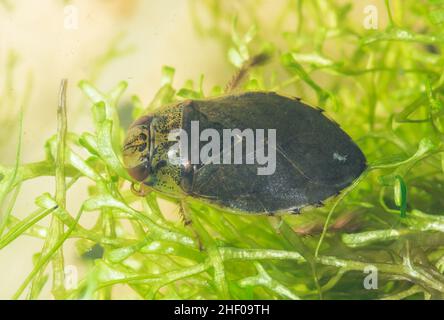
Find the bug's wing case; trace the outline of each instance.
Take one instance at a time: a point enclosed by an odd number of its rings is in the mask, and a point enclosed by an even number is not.
[[[335,194],[353,182],[366,169],[366,159],[362,152],[346,133],[335,123],[324,116],[321,110],[310,107],[295,99],[288,98],[271,92],[251,92],[238,95],[232,95],[210,100],[195,101],[184,109],[182,126],[190,134],[190,121],[199,121],[200,131],[209,128],[218,129],[222,138],[222,128],[253,129],[276,129],[277,138],[276,169],[274,174],[267,176],[257,175],[257,165],[218,165],[210,164],[199,166],[193,173],[183,174],[183,188],[189,193],[210,199],[220,205],[247,212],[275,212],[287,210],[296,210],[308,205],[314,205]]]

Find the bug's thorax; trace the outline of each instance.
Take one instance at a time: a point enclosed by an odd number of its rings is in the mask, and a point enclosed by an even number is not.
[[[169,132],[181,126],[182,104],[175,104],[161,109],[157,112],[140,117],[129,128],[123,149],[123,160],[128,171],[135,180],[149,184],[156,182],[159,171],[167,171],[162,168],[168,166],[167,159],[167,151],[170,143],[168,139]]]
[[[182,114],[184,103],[180,103],[165,107],[160,110],[152,115],[151,129],[155,135],[155,140],[154,142],[156,147],[164,143],[168,142],[168,137],[172,130],[176,129],[180,129],[182,125]]]
[[[168,153],[172,145],[177,142],[169,141],[169,136],[173,130],[181,129],[182,125],[182,116],[185,103],[178,103],[163,108],[151,115],[152,119],[149,127],[151,139],[150,153],[149,157],[150,167],[150,176],[143,182],[161,192],[170,193],[180,193],[180,167],[171,163],[168,157]]]

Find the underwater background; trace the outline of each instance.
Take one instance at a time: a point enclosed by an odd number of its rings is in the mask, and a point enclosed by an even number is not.
[[[444,0],[356,0],[286,0],[204,1],[72,0],[0,0],[0,298],[41,299],[442,299],[444,295],[444,196],[443,93]],[[302,98],[308,104],[320,107],[352,137],[367,156],[369,168],[353,185],[321,207],[277,221],[265,216],[234,216],[189,198],[187,205],[195,230],[206,248],[200,252],[193,232],[181,222],[178,204],[152,192],[145,200],[132,195],[128,175],[122,166],[120,149],[128,124],[143,113],[178,100],[217,96],[240,65],[252,56],[264,52],[271,55],[270,63],[252,70],[242,89],[273,91]],[[59,100],[60,80],[68,78],[66,112]]]

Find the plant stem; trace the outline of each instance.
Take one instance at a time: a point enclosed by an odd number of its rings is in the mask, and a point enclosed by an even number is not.
[[[55,173],[56,183],[56,202],[60,210],[64,210],[66,206],[66,193],[65,170],[65,158],[66,142],[67,126],[66,103],[66,96],[67,80],[63,79],[61,83],[59,95],[59,102],[57,111],[58,125],[56,161]],[[64,296],[64,263],[63,252],[60,248],[54,252],[52,259],[53,275],[52,292],[56,298]],[[60,240],[63,233],[64,224],[55,214],[52,215],[48,235],[44,244],[42,251],[41,259],[48,254]],[[33,299],[37,298],[41,287],[41,283],[45,269],[40,269],[31,286],[30,298]]]

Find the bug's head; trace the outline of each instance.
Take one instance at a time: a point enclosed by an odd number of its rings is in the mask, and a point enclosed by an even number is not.
[[[151,172],[151,160],[153,155],[154,143],[154,131],[151,125],[153,118],[152,116],[143,116],[132,124],[128,130],[123,149],[123,158],[124,164],[129,174],[137,181],[142,182],[148,178]]]

